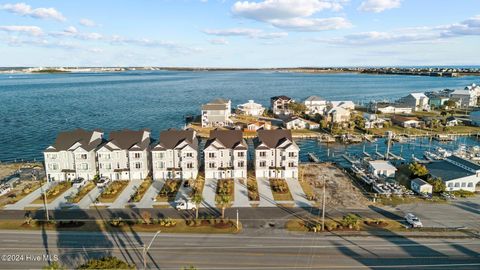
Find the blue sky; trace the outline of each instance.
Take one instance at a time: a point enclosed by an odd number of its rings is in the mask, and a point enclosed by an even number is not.
[[[208,67],[284,67],[307,66],[374,66],[407,65],[479,65],[480,58],[480,0],[441,1],[437,0],[198,0],[157,0],[115,1],[111,0],[27,1],[0,1],[0,66],[185,66]]]

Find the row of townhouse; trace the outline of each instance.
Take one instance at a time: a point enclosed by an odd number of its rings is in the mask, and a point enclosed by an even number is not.
[[[199,141],[194,130],[176,130],[172,129],[161,132],[158,142],[153,143],[149,129],[136,131],[126,130],[111,132],[108,139],[104,138],[104,134],[98,130],[90,131],[78,129],[59,133],[55,142],[44,151],[46,173],[48,181],[61,181],[70,180],[80,177],[90,180],[97,175],[115,180],[130,180],[143,179],[151,174],[155,180],[162,179],[196,179],[200,166]],[[209,179],[246,178],[248,163],[248,146],[240,130],[212,130],[203,150],[205,177]],[[269,177],[298,178],[298,165],[299,149],[293,140],[289,130],[258,130],[258,136],[255,140],[255,171],[257,177]]]

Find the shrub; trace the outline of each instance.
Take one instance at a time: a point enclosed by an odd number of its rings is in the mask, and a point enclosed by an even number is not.
[[[115,218],[111,220],[109,221],[111,222],[109,222],[111,226],[116,227],[121,227],[125,225],[125,223],[121,217],[116,217],[118,218]]]
[[[89,260],[85,263],[79,266],[78,269],[135,269],[135,266],[129,264],[115,257],[102,257],[104,258],[97,259],[93,259]]]
[[[66,268],[62,266],[57,262],[56,261],[51,263],[50,264],[43,267],[42,270],[61,270],[66,269]]]
[[[342,225],[349,228],[350,229],[354,229],[354,228],[358,230],[359,228],[359,218],[357,215],[351,214],[347,214],[349,215],[344,216],[342,220]]]
[[[141,214],[141,216],[145,224],[150,224],[151,222],[151,216],[150,212],[146,211],[143,211]]]

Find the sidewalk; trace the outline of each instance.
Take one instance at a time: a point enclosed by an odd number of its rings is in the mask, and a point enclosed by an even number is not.
[[[269,182],[269,180],[265,178],[257,178],[258,190],[260,198],[259,208],[260,207],[276,207],[276,203],[273,197],[273,196]]]
[[[306,195],[297,179],[289,178],[285,178],[286,181],[289,189],[297,207],[310,207],[312,206],[311,202],[307,199]]]

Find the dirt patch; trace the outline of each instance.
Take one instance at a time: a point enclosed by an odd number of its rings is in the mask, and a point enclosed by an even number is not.
[[[12,174],[16,171],[22,168],[34,168],[36,167],[41,168],[41,164],[37,163],[1,163],[0,166],[0,179],[2,179]]]
[[[371,203],[353,183],[349,176],[333,164],[329,163],[323,163],[319,164],[301,164],[301,173],[300,177],[310,186],[312,187],[317,200],[321,200],[322,196],[323,182],[323,177],[325,177],[326,183],[326,195],[327,207],[344,208],[364,208],[371,204]]]

